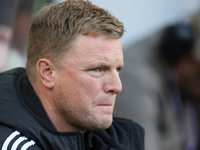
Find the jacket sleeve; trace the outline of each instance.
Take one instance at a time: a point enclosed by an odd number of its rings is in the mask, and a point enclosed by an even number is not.
[[[36,143],[36,142],[21,134],[20,132],[8,127],[4,125],[0,124],[0,148],[1,148],[0,150],[8,150],[13,148],[17,150],[42,150]]]

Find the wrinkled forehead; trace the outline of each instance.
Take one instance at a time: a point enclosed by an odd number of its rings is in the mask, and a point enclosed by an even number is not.
[[[123,53],[120,39],[115,39],[107,38],[107,37],[103,35],[96,37],[86,35],[88,36],[86,36],[80,35],[75,41],[71,49],[66,55],[68,55],[64,58],[68,59],[72,58],[81,61],[92,61],[96,62],[98,60],[103,62],[104,61],[110,63],[116,63],[123,64]]]
[[[121,40],[120,38],[111,38],[105,35],[94,36],[90,35],[84,35],[81,34],[77,35],[72,44],[71,49],[70,51],[69,49],[69,53],[75,53],[85,51],[83,52],[102,53],[115,53],[119,55],[123,55],[122,49]]]

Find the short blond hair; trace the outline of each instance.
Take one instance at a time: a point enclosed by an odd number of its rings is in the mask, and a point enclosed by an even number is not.
[[[91,2],[82,0],[69,0],[61,3],[54,4],[50,4],[42,8],[34,17],[31,23],[28,36],[27,45],[27,61],[26,68],[27,74],[30,80],[34,80],[36,76],[36,65],[38,60],[42,58],[48,58],[54,63],[58,65],[63,56],[67,51],[71,47],[74,40],[78,34],[97,36],[103,34],[111,38],[121,38],[124,32],[124,28],[123,23],[119,21],[116,17],[112,16],[109,12],[92,4]]]

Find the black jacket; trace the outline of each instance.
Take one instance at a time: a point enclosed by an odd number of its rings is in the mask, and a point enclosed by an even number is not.
[[[49,118],[45,112],[39,99],[35,93],[30,83],[27,78],[26,74],[25,69],[21,68],[17,68],[0,74],[0,146],[2,150],[9,150],[12,148],[19,150],[25,149],[32,150],[89,150],[144,150],[144,131],[142,127],[136,123],[129,120],[122,119],[118,119],[114,118],[113,123],[108,129],[99,131],[88,131],[84,134],[79,131],[75,132],[58,132]]]

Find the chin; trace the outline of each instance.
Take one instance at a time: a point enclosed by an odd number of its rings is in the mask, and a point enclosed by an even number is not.
[[[111,125],[113,120],[113,116],[111,115],[105,115],[103,116],[99,116],[93,117],[93,119],[90,118],[90,119],[85,122],[84,121],[85,125],[86,126],[80,126],[83,128],[81,129],[93,131],[103,130],[109,128]],[[81,124],[83,125],[83,123]]]
[[[97,125],[100,131],[101,130],[106,129],[110,127],[112,123],[113,119],[112,114],[111,116],[107,116],[101,119],[101,122],[100,120],[98,125]]]

